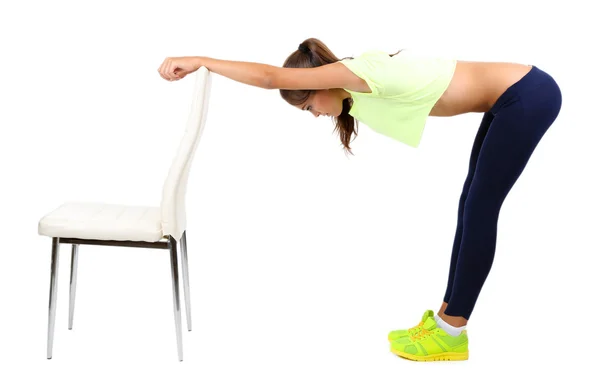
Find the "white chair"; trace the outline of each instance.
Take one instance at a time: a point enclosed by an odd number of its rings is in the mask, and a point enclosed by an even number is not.
[[[62,205],[42,218],[38,225],[38,234],[52,237],[51,268],[48,322],[47,357],[51,360],[52,356],[57,290],[58,255],[60,244],[72,244],[70,285],[69,322],[68,329],[72,330],[76,284],[79,245],[97,245],[168,249],[170,255],[173,298],[178,356],[179,361],[183,361],[178,265],[177,257],[178,243],[181,247],[183,278],[188,330],[191,331],[191,317],[186,232],[186,215],[185,198],[190,167],[206,121],[212,79],[210,71],[205,67],[200,67],[195,73],[195,82],[191,107],[185,132],[176,155],[173,160],[163,188],[160,207],[130,206],[100,203],[68,202]]]

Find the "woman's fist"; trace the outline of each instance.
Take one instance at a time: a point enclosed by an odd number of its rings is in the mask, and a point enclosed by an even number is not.
[[[163,62],[158,70],[161,77],[168,81],[179,80],[186,76],[188,74],[193,72],[197,70],[200,66],[198,62],[198,57],[167,57]]]

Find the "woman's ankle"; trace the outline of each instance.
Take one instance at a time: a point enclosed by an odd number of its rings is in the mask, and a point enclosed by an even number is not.
[[[437,314],[440,318],[450,325],[455,327],[459,327],[466,326],[468,322],[469,321],[465,318],[460,316],[452,316],[445,314],[445,311],[448,305],[448,303],[447,302],[443,302]]]
[[[440,314],[437,315],[444,321],[450,325],[455,327],[459,327],[466,326],[468,321],[468,320],[463,317],[459,316],[450,316],[444,313]]]
[[[443,302],[437,314],[441,317],[441,314],[443,314],[448,305],[448,303],[447,302]]]

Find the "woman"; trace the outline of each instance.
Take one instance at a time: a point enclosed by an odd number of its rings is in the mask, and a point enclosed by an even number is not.
[[[349,144],[359,120],[375,131],[413,147],[419,146],[427,116],[452,116],[469,112],[484,112],[472,149],[468,172],[459,202],[458,219],[446,292],[437,315],[431,310],[425,311],[418,325],[408,329],[394,330],[387,335],[393,352],[402,357],[419,361],[468,360],[468,341],[466,326],[480,292],[491,268],[495,252],[497,225],[501,205],[524,168],[541,138],[558,116],[562,102],[561,90],[551,76],[534,65],[498,62],[471,62],[420,54],[417,50],[407,49],[391,54],[376,50],[366,52],[356,58],[338,59],[319,39],[311,38],[304,41],[284,62],[283,68],[259,63],[220,60],[206,57],[184,57],[166,58],[158,70],[165,80],[178,80],[202,66],[209,70],[239,82],[268,89],[279,89],[282,97],[290,104],[317,117],[322,115],[334,117],[344,150],[351,152]]]

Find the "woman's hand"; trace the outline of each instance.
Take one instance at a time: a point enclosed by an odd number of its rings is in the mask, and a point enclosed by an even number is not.
[[[199,58],[197,57],[167,57],[163,62],[158,70],[161,77],[168,81],[179,80],[185,77],[186,75],[195,71],[200,67]]]

